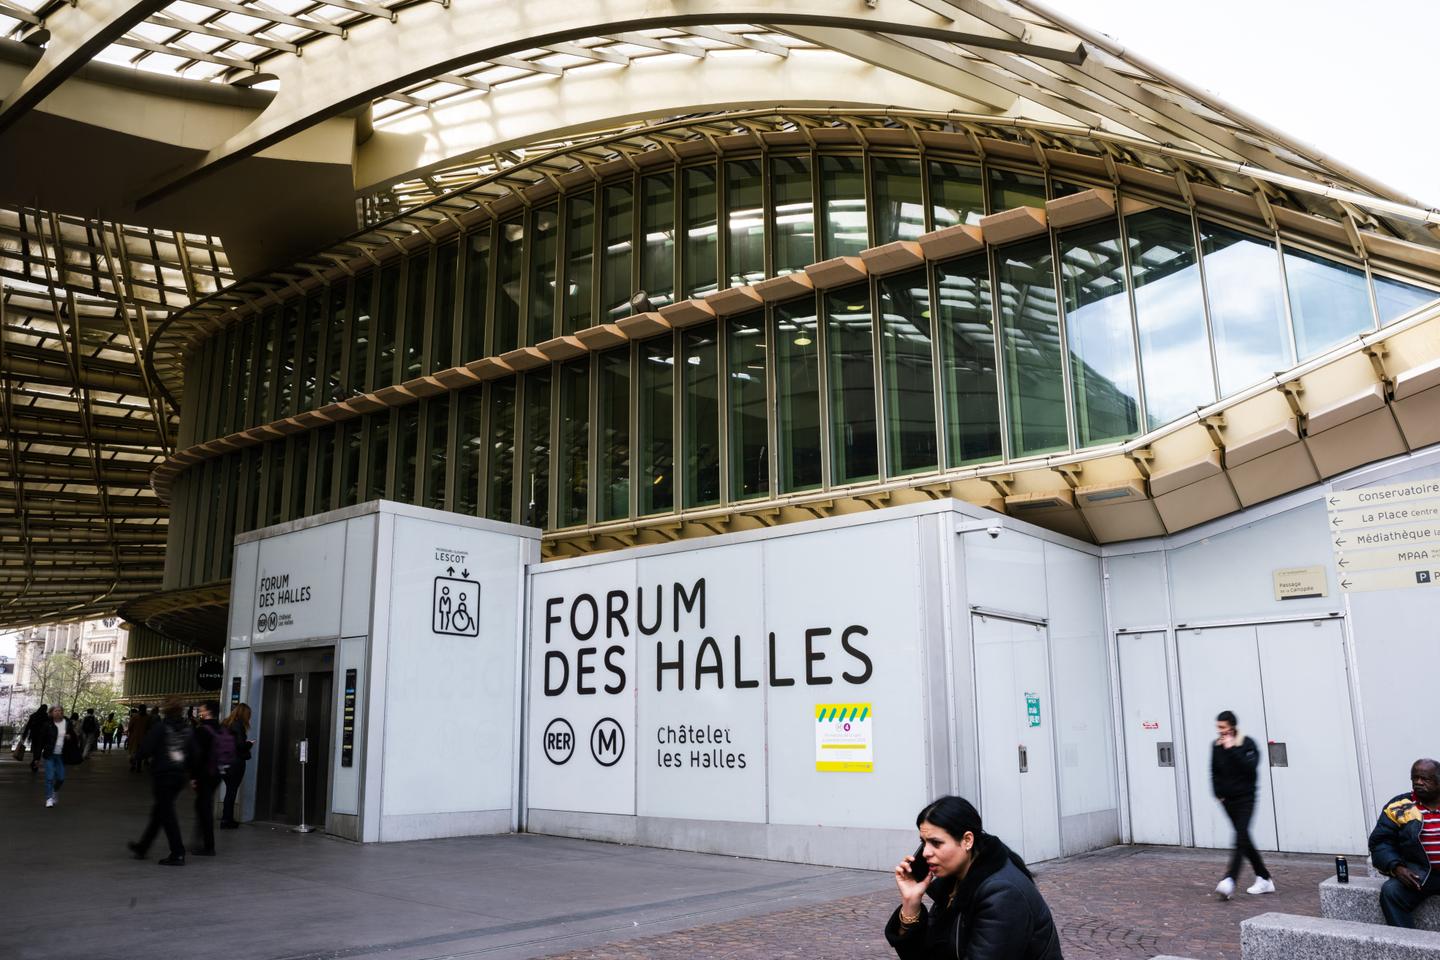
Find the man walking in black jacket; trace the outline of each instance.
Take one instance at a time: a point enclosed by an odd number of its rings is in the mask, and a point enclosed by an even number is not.
[[[159,861],[160,865],[177,866],[185,864],[185,850],[175,809],[176,798],[184,788],[193,753],[193,733],[183,717],[179,701],[166,702],[163,719],[150,726],[137,754],[137,760],[149,759],[153,785],[153,802],[148,823],[139,841],[129,843],[128,847],[136,859],[145,859],[150,845],[160,830],[164,830],[169,846],[169,856]]]
[[[198,708],[195,732],[195,749],[191,765],[191,783],[196,792],[195,810],[198,847],[194,852],[199,855],[215,856],[214,816],[215,795],[220,779],[218,772],[213,769],[212,756],[215,750],[215,739],[219,732],[217,716],[220,707],[216,701],[207,701]]]
[[[1242,859],[1248,859],[1258,878],[1246,892],[1255,895],[1276,892],[1273,881],[1249,835],[1249,824],[1253,815],[1256,796],[1257,771],[1260,760],[1259,748],[1250,737],[1239,737],[1235,713],[1225,710],[1216,717],[1217,738],[1212,748],[1212,787],[1236,831],[1235,845],[1226,873],[1215,889],[1221,899],[1230,899],[1236,888],[1235,879],[1241,869]]]

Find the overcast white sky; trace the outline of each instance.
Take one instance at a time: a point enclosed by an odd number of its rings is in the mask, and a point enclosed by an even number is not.
[[[1163,0],[1044,0],[1051,8],[1105,34],[1182,79],[1207,90],[1279,130],[1432,207],[1440,206],[1440,112],[1435,105],[1437,78],[1432,49],[1440,31],[1440,4],[1430,0],[1208,0],[1200,4]]]

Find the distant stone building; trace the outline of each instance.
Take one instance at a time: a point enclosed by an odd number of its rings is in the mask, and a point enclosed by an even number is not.
[[[14,681],[19,688],[26,689],[33,685],[39,665],[49,655],[64,653],[72,654],[84,662],[94,682],[123,687],[128,632],[121,621],[114,618],[34,627],[21,631],[17,637],[17,655],[14,667]]]

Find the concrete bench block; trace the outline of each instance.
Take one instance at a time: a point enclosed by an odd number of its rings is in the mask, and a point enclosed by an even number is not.
[[[1241,960],[1351,960],[1356,957],[1371,960],[1440,960],[1440,934],[1431,931],[1402,929],[1368,923],[1274,913],[1266,913],[1241,922]]]
[[[1383,924],[1384,920],[1379,904],[1380,891],[1387,878],[1380,876],[1356,876],[1352,874],[1349,884],[1341,884],[1332,876],[1319,884],[1321,913],[1324,918],[1366,923]],[[1440,932],[1440,897],[1431,897],[1422,903],[1413,916],[1418,929]]]

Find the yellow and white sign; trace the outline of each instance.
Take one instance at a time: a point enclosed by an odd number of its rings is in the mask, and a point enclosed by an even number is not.
[[[815,715],[816,770],[823,772],[873,772],[873,716],[871,703],[816,704]]]

